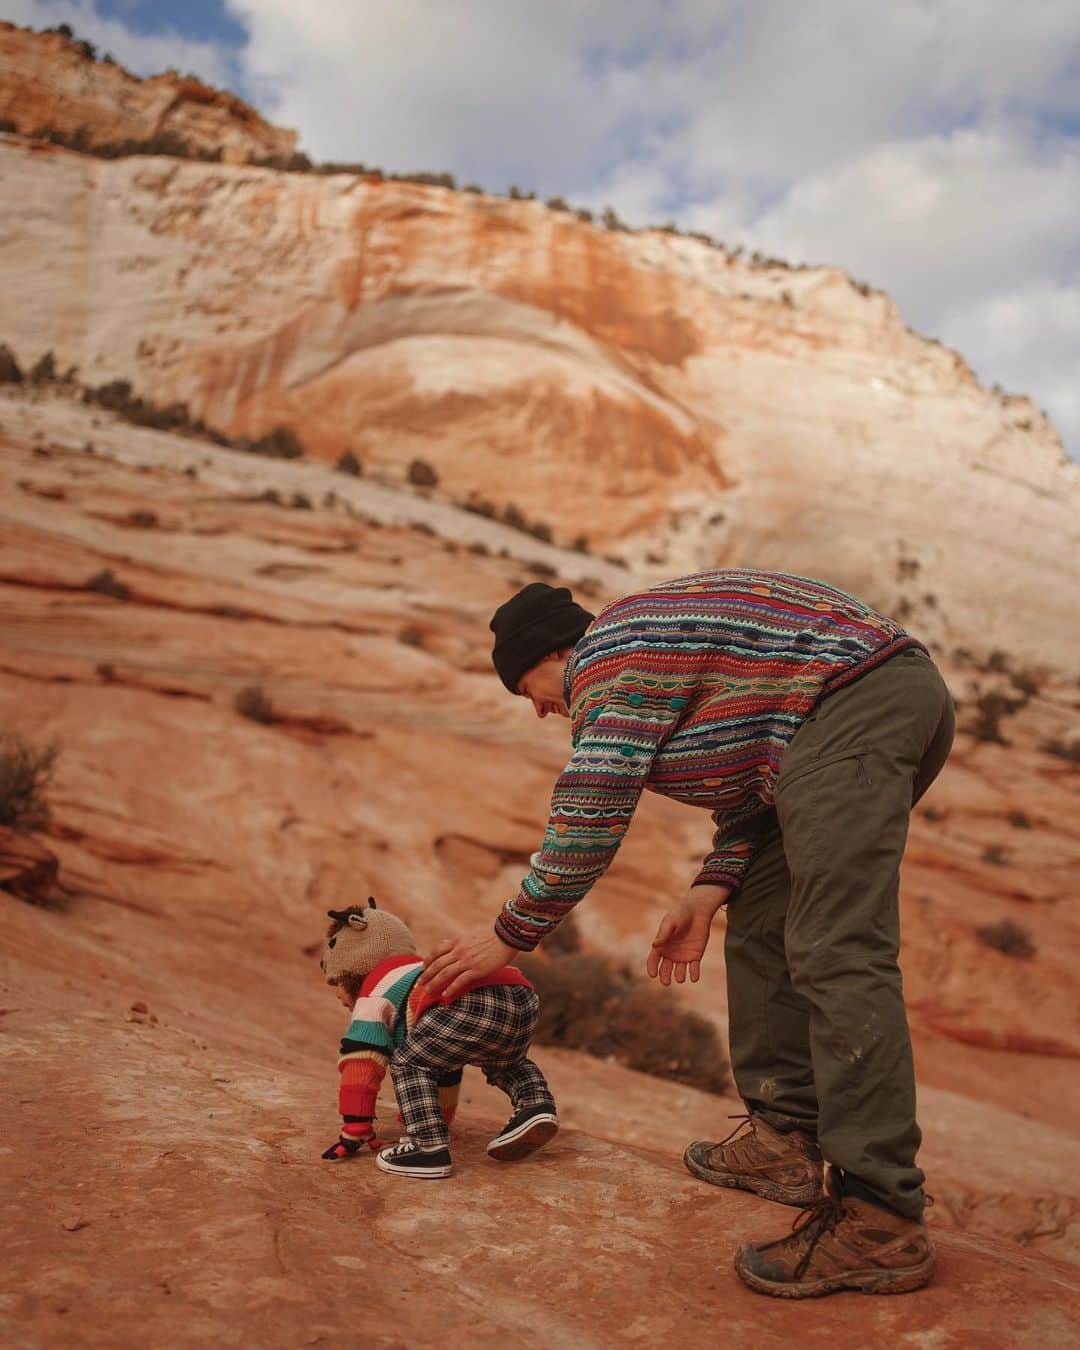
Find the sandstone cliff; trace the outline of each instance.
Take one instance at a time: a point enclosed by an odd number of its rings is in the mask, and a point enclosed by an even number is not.
[[[79,139],[86,149],[126,142],[144,142],[164,137],[175,139],[197,154],[214,155],[236,162],[273,157],[289,158],[295,150],[297,133],[273,126],[236,96],[213,88],[194,77],[169,73],[141,80],[114,62],[95,59],[86,45],[59,32],[37,33],[0,21],[0,120],[26,136],[51,131]]]
[[[192,414],[232,434],[259,434],[281,423],[292,425],[311,454],[334,460],[348,449],[389,482],[401,482],[417,457],[432,467],[445,500],[481,499],[552,529],[556,538],[627,559],[641,574],[669,574],[717,563],[752,563],[819,575],[877,601],[943,647],[960,645],[1078,669],[1072,597],[1080,587],[1080,467],[1064,458],[1056,433],[1027,400],[981,389],[959,356],[910,331],[887,296],[855,285],[841,271],[752,264],[689,237],[606,231],[543,205],[355,175],[310,175],[140,157],[106,162],[13,137],[0,140],[0,184],[9,203],[0,253],[6,340],[27,363],[49,350],[92,384],[121,377],[157,403],[186,402]],[[47,74],[24,77],[48,106]],[[54,40],[65,66],[80,59]]]

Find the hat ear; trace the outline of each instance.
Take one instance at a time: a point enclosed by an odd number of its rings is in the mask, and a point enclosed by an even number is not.
[[[347,920],[348,926],[360,929],[365,929],[368,925],[367,919],[358,914],[350,914]]]
[[[368,896],[368,902],[370,909],[375,909],[377,908],[374,896]]]
[[[344,923],[348,917],[346,911],[336,911],[331,909],[327,911],[327,917],[329,917],[337,923]]]

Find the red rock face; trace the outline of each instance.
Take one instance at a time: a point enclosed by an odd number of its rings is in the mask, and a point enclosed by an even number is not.
[[[143,158],[106,162],[8,138],[0,151],[13,205],[0,258],[0,283],[11,304],[7,340],[26,365],[48,350],[92,384],[122,377],[158,404],[185,402],[193,415],[233,435],[259,436],[288,424],[311,454],[333,462],[349,451],[386,482],[402,483],[418,458],[435,473],[434,496],[454,502],[477,500],[654,576],[747,562],[821,576],[895,613],[938,645],[1009,652],[1062,668],[1075,669],[1071,596],[1080,586],[1080,560],[1066,542],[1080,504],[1080,469],[1065,458],[1054,432],[1025,399],[1002,399],[978,387],[961,358],[910,332],[885,295],[861,293],[839,270],[754,267],[689,238],[605,231],[534,202],[510,201],[357,175],[321,176]]]
[[[320,1118],[333,1130],[333,1093],[308,1066],[314,1039],[332,1049],[338,1026],[312,956],[326,909],[370,892],[411,922],[423,948],[454,931],[486,929],[540,841],[551,785],[566,755],[565,723],[537,722],[522,701],[508,698],[489,669],[487,617],[509,591],[550,565],[594,606],[633,583],[625,573],[441,503],[308,464],[280,463],[132,428],[65,400],[37,395],[0,403],[0,497],[5,503],[0,572],[4,627],[0,706],[5,726],[62,745],[45,848],[59,863],[60,909],[34,909],[9,898],[10,1007],[56,1009],[58,1037],[101,1086],[117,1071],[114,1036],[134,1003],[144,1002],[166,1040],[133,1044],[122,1075],[152,1077],[155,1056],[200,1080],[239,1075],[246,1097],[221,1128],[288,1143],[281,1166],[301,1166]],[[915,816],[903,882],[904,976],[916,1051],[935,1224],[1074,1261],[1080,1198],[1072,1181],[1080,1047],[1075,926],[1068,904],[1080,848],[1066,800],[1076,780],[1070,760],[1039,748],[1068,738],[1073,686],[1049,674],[1023,706],[1001,720],[1007,747],[962,732],[952,761]],[[663,906],[691,880],[712,828],[699,813],[647,796],[614,866],[580,910],[586,943],[640,968]],[[643,1079],[612,1066],[545,1052],[570,1124],[598,1137],[659,1150],[664,1177],[692,1134],[721,1135],[738,1104]],[[700,984],[670,994],[725,1026],[720,919]],[[174,1136],[207,1143],[202,1092],[154,1100]],[[1011,678],[946,661],[965,727],[973,722],[976,692]],[[1007,918],[1023,926],[1034,954],[1012,956],[983,941],[978,930]],[[472,1092],[465,1109],[468,1132],[497,1121],[500,1099]],[[16,1010],[7,1021],[45,1067],[36,1012]],[[258,686],[272,709],[266,722],[237,712],[238,692]],[[261,1081],[288,1082],[289,1105],[267,1112]],[[205,1184],[182,1146],[174,1187]],[[98,1128],[138,1151],[129,1126],[100,1117]],[[592,1155],[584,1139],[559,1161]],[[113,583],[88,585],[106,567]],[[289,506],[299,491],[314,509]]]
[[[295,149],[297,133],[272,126],[241,100],[193,78],[167,74],[142,81],[116,64],[91,58],[80,43],[57,33],[36,33],[0,21],[0,120],[12,123],[21,134],[34,135],[45,129],[71,136],[80,131],[87,147],[173,135],[197,152],[222,152],[224,158],[236,162],[265,157],[289,157]]]

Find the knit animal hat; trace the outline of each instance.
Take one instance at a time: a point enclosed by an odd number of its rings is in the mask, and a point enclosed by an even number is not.
[[[497,609],[489,625],[495,636],[492,658],[496,670],[505,686],[516,695],[521,677],[551,653],[576,644],[594,620],[594,615],[575,602],[569,589],[536,582],[527,585]]]
[[[411,933],[405,923],[388,913],[378,910],[373,897],[368,897],[368,907],[353,906],[341,911],[328,910],[328,915],[336,925],[328,939],[320,964],[328,983],[336,984],[349,977],[364,979],[378,964],[391,957],[415,954],[417,949]]]

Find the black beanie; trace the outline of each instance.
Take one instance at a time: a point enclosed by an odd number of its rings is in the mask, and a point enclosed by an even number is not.
[[[594,615],[575,602],[569,589],[565,587],[554,588],[540,581],[526,586],[497,609],[489,626],[495,637],[492,659],[496,670],[505,686],[514,694],[522,676],[551,653],[576,644],[593,621]]]

